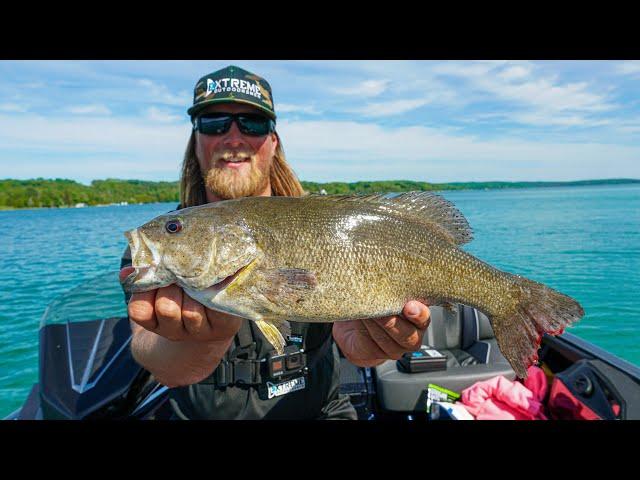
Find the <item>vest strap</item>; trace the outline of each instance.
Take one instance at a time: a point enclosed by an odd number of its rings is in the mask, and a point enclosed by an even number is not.
[[[214,372],[208,377],[198,383],[214,385],[219,388],[236,385],[255,386],[263,384],[265,380],[271,378],[270,367],[270,356],[261,360],[257,359],[257,351],[248,319],[244,320],[240,329],[236,335],[236,345],[233,351],[227,352]],[[322,358],[326,355],[327,351],[332,344],[331,340],[327,339],[319,345],[308,345],[304,326],[298,322],[291,322],[292,335],[299,335],[303,340],[302,345],[297,345],[302,349],[301,353],[305,359],[309,357],[308,346],[314,354],[312,363],[306,364],[306,371],[310,370]],[[294,348],[292,346],[285,349]]]

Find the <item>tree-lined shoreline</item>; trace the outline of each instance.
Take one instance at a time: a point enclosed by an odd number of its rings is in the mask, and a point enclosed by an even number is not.
[[[39,178],[27,180],[0,179],[0,209],[49,208],[166,202],[179,202],[179,187],[178,182],[109,179],[92,181],[90,185],[85,185],[75,181],[66,179],[48,179]],[[314,182],[302,181],[303,188],[310,193],[338,194],[417,191],[466,190],[477,190],[574,186],[611,185],[640,183],[640,179],[598,179],[562,182],[506,182],[502,181],[478,182],[429,183],[404,180],[341,182]]]

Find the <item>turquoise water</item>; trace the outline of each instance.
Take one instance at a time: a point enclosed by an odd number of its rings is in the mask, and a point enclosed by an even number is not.
[[[640,364],[640,351],[637,347],[640,329],[640,185],[572,187],[486,191],[446,192],[442,194],[455,203],[473,226],[475,239],[464,249],[497,267],[547,284],[577,299],[585,308],[586,316],[569,331],[635,364]],[[38,327],[46,306],[62,293],[98,275],[118,268],[121,253],[126,245],[123,232],[175,207],[174,203],[73,209],[0,211],[0,223],[3,227],[0,254],[0,267],[4,275],[0,288],[0,419],[20,406],[37,378],[38,362]]]

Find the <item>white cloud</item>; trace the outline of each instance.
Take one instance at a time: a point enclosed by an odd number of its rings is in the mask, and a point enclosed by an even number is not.
[[[394,100],[386,102],[372,103],[368,103],[365,107],[355,110],[353,110],[366,116],[377,117],[389,116],[402,114],[421,107],[431,102],[429,99],[406,99],[404,100]]]
[[[542,78],[516,84],[512,83],[507,84],[488,80],[483,82],[484,86],[493,93],[503,98],[528,104],[534,107],[552,110],[577,110],[589,112],[596,112],[610,109],[614,107],[600,95],[587,91],[588,84],[586,82],[572,83],[561,85],[554,84],[553,80]]]
[[[437,74],[454,76],[459,77],[464,77],[470,80],[483,77],[489,73],[494,69],[504,65],[509,62],[501,61],[480,61],[476,62],[445,62],[438,64],[433,67],[433,71]]]
[[[100,104],[91,104],[89,105],[81,105],[71,106],[67,108],[68,112],[79,115],[110,115],[111,113],[110,109],[104,105]]]
[[[288,157],[297,173],[304,179],[334,180],[379,179],[409,179],[439,182],[481,180],[564,180],[623,177],[640,178],[640,147],[600,143],[573,143],[547,142],[515,138],[485,140],[471,135],[455,134],[425,127],[385,128],[371,123],[307,121],[303,122],[283,122],[279,129]]]
[[[156,122],[165,123],[174,123],[185,119],[183,116],[174,115],[167,111],[156,107],[150,107],[146,113],[146,117],[152,121]]]
[[[136,118],[97,117],[91,123],[80,117],[52,118],[29,114],[14,116],[0,114],[0,162],[3,177],[29,176],[29,172],[36,172],[39,176],[89,179],[110,176],[121,178],[162,178],[177,179],[179,168],[190,131],[189,123],[179,124],[167,124],[152,121],[142,122]],[[15,159],[24,158],[22,162]],[[56,158],[55,163],[50,160]]]
[[[640,133],[640,117],[633,117],[620,120],[616,123],[617,130],[624,133],[631,133],[633,134]]]
[[[461,63],[452,62],[439,65],[433,68],[438,74],[460,77],[468,81],[472,90],[476,90],[490,95],[490,99],[509,102],[528,110],[524,111],[512,110],[508,115],[512,120],[527,124],[542,125],[597,125],[602,120],[587,118],[591,115],[611,111],[617,107],[610,102],[604,94],[593,92],[588,82],[562,82],[555,76],[544,76],[537,72],[535,64],[528,62],[487,62]]]
[[[614,124],[612,120],[591,118],[583,115],[559,114],[557,112],[540,110],[526,113],[513,113],[509,115],[510,120],[514,120],[519,123],[538,126],[583,127],[595,127]]]
[[[616,70],[618,73],[626,75],[631,74],[640,74],[640,61],[627,61],[616,65]]]
[[[500,72],[499,75],[504,80],[508,81],[525,78],[530,75],[532,70],[531,66],[527,65],[515,65],[513,66],[509,66]]]
[[[392,99],[380,102],[369,102],[363,107],[359,107],[347,110],[353,113],[358,113],[368,117],[384,117],[403,114],[429,104],[435,104],[450,107],[454,105],[460,105],[461,100],[452,89],[438,85],[434,85],[434,87],[429,89],[425,92],[424,86],[417,88],[413,91],[414,97],[410,98]]]
[[[26,112],[27,110],[28,109],[24,106],[19,104],[13,103],[4,103],[0,104],[0,112]]]
[[[275,105],[276,112],[281,113],[296,113],[313,114],[313,115],[322,113],[321,111],[317,110],[315,106],[311,105],[290,104],[286,103],[279,103]]]
[[[514,64],[499,62],[486,62],[475,64],[445,64],[439,65],[434,69],[438,73],[464,77],[471,81],[473,87],[492,94],[498,98],[536,107],[542,107],[557,110],[567,110],[571,109],[591,111],[600,111],[612,108],[603,96],[589,91],[587,82],[565,83],[559,83],[556,77],[545,77],[534,75],[534,67],[532,63]]]
[[[178,94],[172,93],[166,85],[147,79],[138,79],[138,85],[144,88],[144,91],[150,100],[156,103],[160,103],[173,106],[178,106],[186,108],[193,101],[190,95],[187,91],[182,91]]]
[[[386,90],[390,80],[366,80],[354,86],[350,87],[335,88],[332,90],[336,93],[344,95],[350,95],[368,97],[374,97],[380,95]]]
[[[336,121],[282,121],[278,127],[289,161],[301,178],[307,180],[340,180],[405,179],[437,182],[483,180],[564,180],[623,177],[640,178],[640,147],[617,144],[548,142],[516,137],[488,140],[475,136],[419,126],[405,127],[385,127],[371,123]],[[56,119],[29,114],[19,116],[0,114],[0,163],[3,176],[24,178],[29,176],[60,177],[89,179],[110,176],[121,178],[177,179],[181,160],[190,131],[189,122],[172,124],[155,121],[141,122],[135,118],[100,117],[91,122],[75,117]]]

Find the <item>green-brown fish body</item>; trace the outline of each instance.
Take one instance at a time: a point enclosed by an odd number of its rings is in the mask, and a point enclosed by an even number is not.
[[[250,197],[189,208],[163,215],[127,234],[132,248],[133,266],[139,269],[124,285],[132,291],[141,291],[177,282],[190,296],[211,308],[254,320],[276,348],[282,348],[286,321],[309,322],[332,322],[398,314],[409,299],[421,300],[430,305],[460,303],[477,308],[489,317],[500,348],[520,378],[526,376],[526,368],[534,362],[542,333],[557,334],[584,314],[581,307],[573,300],[538,283],[496,269],[458,248],[473,238],[467,222],[451,203],[432,193],[410,192],[391,198],[381,195],[354,196]]]

